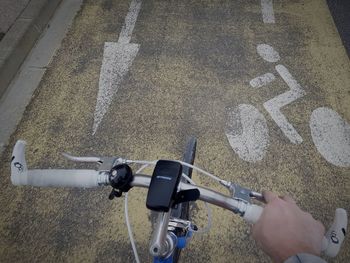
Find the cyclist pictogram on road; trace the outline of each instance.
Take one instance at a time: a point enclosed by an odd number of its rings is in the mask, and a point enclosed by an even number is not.
[[[297,100],[305,95],[305,91],[292,75],[286,67],[280,64],[275,66],[276,71],[288,86],[291,89],[269,100],[263,104],[265,108],[284,134],[292,143],[297,144],[303,142],[302,138],[293,126],[287,119],[283,113],[281,112],[281,108]],[[257,45],[257,52],[265,61],[273,63],[274,62],[278,62],[280,59],[278,52],[274,50],[271,46],[265,44]],[[254,84],[257,82],[255,77],[255,79],[251,80],[250,85],[254,87]],[[266,73],[270,76],[269,80],[273,81],[275,77],[271,78],[271,76],[275,76],[271,73]],[[268,80],[265,80],[266,84],[269,84]],[[258,79],[264,78],[261,75]]]
[[[264,115],[252,105],[246,104],[241,104],[236,107],[227,111],[227,121],[225,133],[231,146],[241,159],[250,162],[256,162],[262,160],[266,153],[269,143],[268,129]],[[350,125],[336,112],[329,108],[321,107],[312,112],[309,124],[313,141],[317,149],[324,158],[329,162],[335,165],[343,167],[350,167]],[[288,120],[286,116],[281,112],[281,108],[286,106],[303,97],[306,93],[303,88],[284,65],[279,64],[274,67],[278,74],[288,86],[289,90],[272,98],[263,104],[264,108],[291,143],[295,144],[299,144],[303,142],[302,138],[295,128]],[[280,55],[272,46],[265,44],[261,44],[257,46],[257,53],[266,61],[270,63],[277,63],[280,59]],[[261,75],[255,78],[250,81],[250,86],[254,88],[261,88],[267,85],[277,78],[273,73],[269,72]]]

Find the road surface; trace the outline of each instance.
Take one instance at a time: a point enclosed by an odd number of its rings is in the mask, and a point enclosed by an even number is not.
[[[273,6],[263,6],[259,0],[218,1],[143,1],[127,42],[139,46],[131,63],[115,64],[106,62],[105,42],[116,43],[123,26],[134,21],[125,22],[131,1],[97,1],[87,0],[84,4],[46,72],[6,150],[1,157],[0,172],[0,262],[132,262],[133,257],[124,222],[123,199],[108,201],[109,189],[45,189],[11,186],[9,164],[12,147],[17,139],[26,139],[28,166],[34,168],[83,168],[64,159],[59,153],[68,152],[78,155],[114,155],[135,159],[181,159],[187,136],[194,135],[198,140],[196,164],[224,179],[233,181],[258,191],[266,189],[293,196],[301,207],[326,224],[330,225],[336,206],[350,211],[349,133],[350,111],[350,62],[325,1],[317,0],[273,1]],[[250,235],[250,228],[241,218],[221,209],[213,208],[213,226],[209,234],[196,235],[182,257],[182,262],[269,262],[268,258],[256,245]],[[143,262],[149,262],[148,248],[151,225],[150,214],[144,206],[146,191],[137,189],[130,192],[130,214],[140,255]],[[117,75],[118,85],[113,84],[113,91],[106,92],[100,99],[108,101],[101,116],[95,106],[103,82],[100,75],[109,70]],[[193,208],[193,219],[200,227],[206,225],[206,214],[203,203]],[[333,262],[346,262],[350,260],[350,240],[346,240],[342,251]],[[213,181],[195,173],[194,178],[197,182],[226,191]],[[274,102],[284,92],[290,101],[279,109]],[[250,84],[253,79],[266,74],[259,88]],[[259,53],[257,46],[270,47],[265,55]],[[96,117],[102,116],[95,133],[93,129]],[[330,129],[326,127],[329,115],[333,116]],[[290,138],[285,120],[292,126]],[[294,88],[293,97],[285,93]]]

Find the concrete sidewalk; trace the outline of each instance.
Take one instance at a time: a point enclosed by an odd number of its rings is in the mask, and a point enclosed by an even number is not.
[[[52,58],[57,50],[58,50],[65,35],[76,14],[80,8],[82,0],[62,0],[47,24],[49,24],[37,39],[19,67],[17,71],[2,95],[0,97],[0,154],[8,141],[11,135],[15,130],[22,117],[23,114],[32,97],[33,93],[39,85],[41,79],[45,73]]]
[[[0,98],[11,81],[25,58],[37,40],[40,35],[46,27],[48,22],[61,0],[2,0],[0,3],[0,40]]]
[[[0,3],[0,14],[1,12],[0,21],[0,41],[2,38],[8,31],[25,8],[29,2],[29,0],[2,0]]]

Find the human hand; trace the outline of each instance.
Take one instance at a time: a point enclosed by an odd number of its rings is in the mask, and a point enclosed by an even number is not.
[[[325,228],[321,222],[314,219],[311,214],[303,211],[299,208],[291,197],[285,196],[281,198],[271,192],[264,192],[264,197],[267,203],[257,223],[253,225],[252,230],[253,237],[263,250],[266,253],[271,257],[274,262],[282,262],[294,255],[300,253],[307,253],[319,256],[321,252],[322,244],[322,240],[325,232]]]

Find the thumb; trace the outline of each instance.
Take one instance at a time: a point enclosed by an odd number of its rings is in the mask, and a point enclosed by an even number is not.
[[[273,200],[277,198],[278,198],[278,196],[272,192],[268,191],[263,191],[263,195],[266,202],[267,203],[269,203]]]

